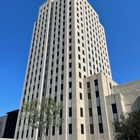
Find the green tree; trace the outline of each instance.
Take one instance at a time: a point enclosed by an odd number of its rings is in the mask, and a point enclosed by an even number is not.
[[[28,121],[28,125],[32,127],[34,129],[39,129],[45,137],[46,140],[50,140],[51,138],[51,130],[52,126],[55,126],[57,128],[61,128],[63,122],[63,118],[60,117],[60,112],[63,108],[63,107],[60,103],[56,103],[52,98],[44,98],[43,97],[42,102],[37,101],[39,100],[34,100],[36,99],[24,103],[22,109],[21,108],[21,113],[20,117],[23,119],[27,119]],[[46,128],[48,131],[48,137],[46,134]]]
[[[122,113],[120,116],[120,120],[121,118],[120,122],[119,120],[114,120],[112,123],[114,134],[115,140],[140,140],[140,107],[137,107],[139,108],[134,111],[131,111],[126,113]]]

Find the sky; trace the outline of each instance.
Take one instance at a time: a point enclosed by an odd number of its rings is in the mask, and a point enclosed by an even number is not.
[[[40,6],[47,0],[0,0],[0,116],[4,116],[7,112],[15,110],[19,108],[22,91],[24,79],[28,57],[34,21],[38,20],[37,19],[39,6]],[[140,0],[87,0],[98,14],[101,22],[105,29],[109,55],[112,74],[113,80],[120,84],[140,79],[140,7]]]

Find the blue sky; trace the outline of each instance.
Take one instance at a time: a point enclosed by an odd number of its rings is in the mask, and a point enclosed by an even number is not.
[[[39,5],[40,6],[47,0],[0,0],[0,116],[4,115],[8,112],[19,108],[20,101],[24,79],[26,68],[29,50],[32,33],[33,26],[34,22],[37,18]],[[100,18],[100,21],[105,28],[109,54],[113,79],[113,80],[120,84],[122,83],[129,82],[135,80],[140,79],[140,7],[140,0],[88,0],[89,2],[98,14]]]

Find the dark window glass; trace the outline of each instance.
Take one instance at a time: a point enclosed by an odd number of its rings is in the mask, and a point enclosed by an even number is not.
[[[100,97],[99,96],[99,91],[94,92],[96,93],[96,98]]]
[[[72,82],[69,82],[69,88],[73,87],[72,86]]]
[[[48,137],[48,128],[46,128],[46,134]]]
[[[62,118],[63,114],[63,110],[61,108],[60,113],[60,118]]]
[[[69,46],[69,51],[71,51],[71,46]]]
[[[94,134],[94,125],[92,124],[90,124],[90,134]]]
[[[80,116],[83,117],[83,108],[80,108]]]
[[[34,134],[34,129],[32,129],[31,136],[32,138]]]
[[[90,82],[87,82],[87,88],[90,88]]]
[[[21,138],[22,140],[24,133],[24,131],[22,131]]]
[[[82,93],[80,93],[80,98],[82,101]]]
[[[61,80],[63,80],[63,75],[61,75]]]
[[[63,90],[63,84],[61,84],[61,90]]]
[[[112,89],[112,85],[113,84],[109,83],[110,87],[110,89]]]
[[[55,126],[52,126],[52,135],[55,135]]]
[[[91,99],[91,93],[88,93],[88,99]]]
[[[94,80],[95,87],[96,86],[98,86],[98,80]]]
[[[116,104],[112,104],[112,110],[113,114],[116,113],[117,113],[117,109]]]
[[[80,71],[79,74],[79,78],[81,78],[82,77]]]
[[[72,72],[69,72],[69,78],[73,77],[72,76]]]
[[[55,95],[54,99],[55,103],[57,101],[57,97]]]
[[[72,124],[69,124],[69,134],[72,134]]]
[[[62,63],[64,61],[64,57],[62,57]]]
[[[69,108],[69,117],[72,117],[72,108]]]
[[[70,91],[69,95],[69,99],[72,99],[72,93]]]
[[[79,88],[82,88],[82,84],[83,83],[79,82]]]
[[[55,92],[57,92],[57,86],[55,86]]]
[[[59,129],[59,135],[62,135],[62,126],[60,126]]]
[[[92,117],[92,108],[89,108],[89,116]]]
[[[103,133],[103,124],[101,123],[99,123],[99,132],[102,133]]]
[[[81,134],[84,134],[84,126],[85,125],[81,124]]]
[[[97,108],[98,115],[101,115],[101,107],[99,105]]]
[[[72,66],[72,63],[69,63],[69,68],[73,67]]]
[[[17,133],[17,138],[16,136],[17,140],[19,136],[19,130]]]
[[[81,69],[81,65],[82,64],[78,63],[79,68]]]
[[[63,95],[60,96],[60,101],[63,101]]]
[[[72,57],[71,53],[70,55],[69,53],[69,59],[73,58]]]

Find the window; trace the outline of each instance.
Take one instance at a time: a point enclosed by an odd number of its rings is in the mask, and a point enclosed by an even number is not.
[[[63,80],[63,73],[61,76],[61,80]]]
[[[61,69],[64,70],[64,65],[63,66],[62,64]]]
[[[60,101],[63,101],[63,95],[60,96]]]
[[[78,42],[80,45],[80,40],[78,38]]]
[[[80,36],[80,34],[81,33],[77,32],[77,35]]]
[[[89,117],[92,117],[92,108],[89,108]]]
[[[51,89],[50,87],[49,92],[51,95]]]
[[[112,104],[112,110],[113,114],[117,113],[117,109],[116,104]]]
[[[57,86],[55,86],[55,92],[57,92]]]
[[[78,51],[80,52],[80,47],[78,47]]]
[[[81,124],[81,134],[84,134],[84,126],[85,125]]]
[[[69,53],[69,59],[73,58],[72,57],[71,53],[70,55]]]
[[[72,117],[72,108],[69,108],[69,117]]]
[[[91,93],[88,93],[88,99],[91,99]]]
[[[83,63],[85,63],[85,58],[83,58]]]
[[[94,125],[92,124],[90,124],[90,134],[94,134]]]
[[[60,113],[60,118],[62,118],[63,114],[63,110],[61,108]]]
[[[96,98],[100,97],[99,96],[99,91],[94,92],[96,93]]]
[[[72,66],[72,63],[69,63],[69,68],[73,67]]]
[[[82,93],[80,93],[80,98],[82,101]]]
[[[98,80],[94,80],[94,85],[97,86],[98,86]]]
[[[31,137],[33,137],[34,132],[34,128],[33,130],[32,128]]]
[[[57,101],[57,97],[55,95],[54,99],[55,103]]]
[[[48,137],[48,128],[46,128],[46,134]]]
[[[72,41],[71,37],[69,40],[69,43],[73,42]]]
[[[61,90],[63,90],[63,84],[61,84]]]
[[[99,123],[99,132],[102,133],[103,133],[103,124],[101,123]]]
[[[86,69],[84,65],[83,67],[83,71],[86,71]]]
[[[80,108],[80,116],[83,117],[83,108]]]
[[[81,56],[79,55],[78,54],[78,59],[81,60]]]
[[[81,65],[82,64],[78,63],[80,69],[81,69]]]
[[[55,79],[56,83],[58,81],[58,77],[56,77]]]
[[[52,135],[55,135],[55,126],[52,126]]]
[[[112,89],[112,85],[113,84],[109,83],[110,87],[110,89]]]
[[[69,99],[72,99],[72,93],[70,91],[69,95]]]
[[[72,134],[72,124],[69,124],[69,134]]]
[[[24,133],[24,131],[22,131],[21,138],[22,140]]]
[[[87,82],[87,88],[90,88],[90,82]]]
[[[62,135],[62,126],[60,126],[59,129],[59,135]]]
[[[79,74],[79,78],[81,78],[82,77],[80,71]]]
[[[83,89],[82,88],[82,84],[83,83],[79,82],[79,88]]]
[[[69,78],[73,77],[72,76],[72,72],[69,72]]]
[[[72,82],[69,82],[69,88],[73,87],[72,86]]]
[[[69,46],[69,51],[71,51],[71,46]]]
[[[19,136],[19,130],[17,133],[17,138],[16,136],[17,140]]]
[[[101,115],[101,107],[99,106],[97,106],[97,109],[98,115]]]
[[[64,61],[64,57],[62,57],[62,63]]]
[[[56,68],[56,74],[58,72],[58,68]]]

